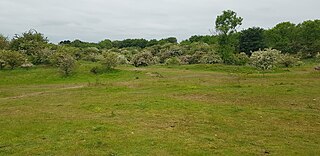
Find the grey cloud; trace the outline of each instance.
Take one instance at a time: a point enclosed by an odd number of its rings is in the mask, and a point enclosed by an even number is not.
[[[320,1],[316,0],[293,1],[289,0],[199,0],[115,0],[13,0],[0,0],[0,33],[10,36],[16,33],[21,33],[29,29],[34,28],[48,36],[52,42],[56,42],[66,39],[79,39],[87,41],[98,41],[107,38],[113,39],[136,38],[158,39],[171,36],[177,37],[181,40],[196,34],[210,34],[208,31],[214,27],[215,17],[224,10],[231,9],[235,11],[245,19],[240,29],[255,26],[269,28],[280,22],[287,21],[298,23],[310,19],[318,19],[320,14],[320,10],[316,7],[320,6]]]

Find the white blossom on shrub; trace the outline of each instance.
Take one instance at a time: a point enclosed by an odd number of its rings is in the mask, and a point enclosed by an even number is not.
[[[213,52],[209,52],[211,53],[205,54],[203,55],[200,60],[200,63],[207,64],[213,64],[222,63],[223,61],[221,57],[217,54]]]
[[[284,66],[287,67],[292,67],[298,65],[299,58],[297,58],[289,54],[284,54],[280,55],[280,57],[279,64]]]
[[[133,65],[137,67],[142,66],[148,66],[156,63],[155,62],[153,55],[149,52],[141,52],[143,53],[139,53],[135,55],[134,55],[131,61]]]
[[[252,66],[256,67],[256,68],[264,71],[265,70],[270,70],[275,68],[279,62],[281,54],[282,53],[278,50],[274,49],[266,49],[263,51],[259,51],[253,52],[250,58],[251,64]]]
[[[26,60],[21,66],[21,68],[28,69],[34,66],[32,63]]]

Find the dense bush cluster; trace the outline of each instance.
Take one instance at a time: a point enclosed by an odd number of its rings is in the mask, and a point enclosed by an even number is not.
[[[64,75],[70,75],[74,70],[78,61],[83,61],[98,62],[107,71],[114,68],[120,64],[130,64],[137,67],[159,64],[172,65],[199,64],[217,64],[246,65],[251,65],[261,70],[269,70],[278,67],[291,67],[300,64],[299,59],[313,57],[320,62],[320,24],[320,20],[306,21],[300,24],[294,24],[287,22],[281,23],[270,29],[266,30],[256,27],[251,28],[237,32],[236,27],[242,24],[242,18],[237,16],[235,12],[228,10],[221,15],[217,17],[216,25],[217,35],[208,36],[193,36],[188,39],[178,43],[177,39],[173,37],[159,40],[133,39],[128,39],[121,41],[113,41],[106,39],[97,43],[84,42],[79,40],[69,41],[70,40],[62,41],[58,44],[49,43],[48,39],[42,34],[32,30],[16,36],[11,40],[4,36],[0,35],[0,69],[10,68],[11,69],[18,67],[29,69],[35,65],[50,65],[58,67]],[[96,74],[99,69],[95,66],[91,71]]]

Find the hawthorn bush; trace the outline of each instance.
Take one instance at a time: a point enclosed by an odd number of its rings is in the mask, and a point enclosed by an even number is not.
[[[5,66],[9,66],[11,70],[12,69],[13,69],[20,66],[27,60],[26,56],[17,51],[7,50],[1,50],[0,53],[0,61],[1,67],[0,67],[1,69],[5,67]]]
[[[281,56],[281,52],[279,50],[273,49],[266,49],[263,51],[259,51],[253,52],[250,58],[251,65],[257,68],[257,69],[265,71],[266,70],[270,70],[275,68],[279,62],[280,56]]]

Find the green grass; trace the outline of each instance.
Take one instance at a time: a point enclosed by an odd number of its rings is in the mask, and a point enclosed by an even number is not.
[[[219,65],[154,66],[141,68],[136,68],[129,66],[122,66],[111,72],[95,75],[89,72],[95,63],[83,63],[71,77],[62,77],[55,68],[47,67],[39,67],[28,70],[21,69],[0,71],[0,155],[269,155],[320,155],[320,72],[313,71],[313,64],[287,69],[278,69],[262,75],[256,70],[250,67],[242,67]]]

